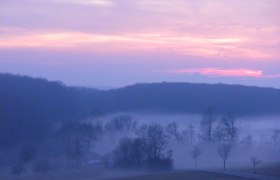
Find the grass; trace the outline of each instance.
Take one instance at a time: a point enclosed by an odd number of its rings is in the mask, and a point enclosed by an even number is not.
[[[194,180],[192,179],[199,180],[245,180],[245,178],[236,177],[236,176],[225,175],[217,173],[198,171],[174,171],[176,172],[162,173],[136,176],[119,178],[115,178],[115,180]]]
[[[7,174],[0,173],[0,179],[11,180],[50,180],[58,180],[65,179],[69,180],[100,179],[123,180],[170,180],[186,180],[190,179],[203,180],[240,180],[245,179],[239,177],[211,172],[197,171],[185,170],[165,172],[158,172],[136,171],[127,171],[114,169],[92,168],[82,168],[84,169],[52,171],[48,173],[43,174],[37,173],[39,174],[26,173],[20,176],[14,176]],[[257,168],[257,174],[260,174],[280,177],[280,163],[274,163],[272,164],[264,164]],[[252,173],[252,168],[243,168],[241,169],[232,169],[228,171],[236,171],[248,173]]]
[[[272,176],[280,177],[280,164],[278,161],[278,163],[262,164],[258,167],[256,169],[256,173],[259,174],[265,175]],[[229,171],[236,171],[248,173],[253,173],[253,171],[252,167],[248,168],[241,168],[243,169],[237,168],[232,169]]]
[[[18,176],[14,175],[8,175],[8,174],[0,176],[0,179],[11,180],[60,180],[64,179],[71,180],[76,180],[90,179],[88,178],[92,179],[99,176],[103,174],[105,170],[103,169],[90,168],[92,169],[87,168],[89,169],[72,170],[68,170],[52,171],[48,173],[39,173],[33,174],[29,173]]]
[[[65,179],[69,180],[100,179],[123,180],[186,180],[190,179],[203,180],[244,180],[244,178],[234,177],[236,176],[224,175],[210,172],[190,171],[180,171],[162,172],[150,173],[152,172],[130,171],[108,170],[98,169],[100,170],[92,169],[80,169],[82,170],[67,171],[53,172],[45,174],[28,174],[20,176],[10,176],[0,177],[1,179],[10,180],[58,180]]]

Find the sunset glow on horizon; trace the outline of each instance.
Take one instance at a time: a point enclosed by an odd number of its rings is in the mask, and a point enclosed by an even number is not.
[[[225,78],[214,80],[218,82],[232,82],[226,77],[235,77],[234,82],[245,84],[252,81],[239,81],[238,78],[243,77],[264,79],[253,83],[255,85],[280,87],[280,77],[280,30],[279,15],[280,1],[276,0],[259,1],[247,0],[234,0],[226,1],[212,0],[208,1],[182,0],[169,1],[165,0],[156,0],[133,1],[127,0],[118,1],[106,0],[24,0],[20,1],[14,0],[1,2],[0,13],[1,17],[0,24],[0,58],[1,72],[16,73],[62,80],[69,84],[76,84],[88,86],[97,86],[101,85],[116,86],[145,81],[198,81],[194,76],[215,76]],[[84,77],[88,76],[101,77],[104,81],[92,80],[81,83],[67,75],[75,73]],[[130,79],[114,79],[117,74],[130,74]],[[32,71],[34,64],[43,71]],[[156,73],[161,69],[172,69],[163,73]],[[53,74],[54,69],[60,69],[61,73]],[[83,55],[80,57],[69,56],[74,53]],[[208,79],[198,77],[200,81],[208,82]],[[92,71],[83,69],[83,67],[91,67]],[[179,74],[177,78],[169,73]],[[74,60],[79,64],[71,64]],[[78,65],[81,69],[75,69]]]
[[[256,77],[263,77],[263,72],[260,70],[241,69],[227,69],[209,68],[198,68],[196,69],[183,69],[169,70],[169,72],[174,73],[179,73],[194,74],[198,73],[197,74],[213,76],[238,76],[236,77],[241,76]]]

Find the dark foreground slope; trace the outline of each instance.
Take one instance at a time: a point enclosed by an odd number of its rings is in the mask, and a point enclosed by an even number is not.
[[[1,144],[12,146],[20,142],[29,141],[37,141],[47,136],[53,129],[54,124],[65,121],[81,119],[90,115],[97,115],[104,113],[123,111],[179,112],[202,113],[208,106],[215,106],[218,111],[222,112],[229,111],[233,111],[238,114],[249,114],[253,115],[260,114],[271,114],[280,113],[280,90],[271,88],[250,87],[235,85],[226,85],[218,84],[214,85],[202,84],[180,83],[161,83],[139,84],[117,89],[105,91],[87,88],[68,87],[59,82],[52,82],[42,79],[6,74],[0,74],[0,115],[1,127],[0,132]]]

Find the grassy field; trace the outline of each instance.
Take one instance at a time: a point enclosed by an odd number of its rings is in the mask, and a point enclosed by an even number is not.
[[[88,170],[83,169],[83,170],[68,171],[62,172],[54,172],[46,174],[25,175],[21,176],[10,176],[0,177],[1,179],[10,180],[62,180],[60,179],[75,180],[107,179],[114,180],[171,180],[186,180],[190,179],[203,180],[244,180],[244,178],[235,177],[235,176],[224,175],[216,173],[207,172],[191,171],[183,171],[161,172],[154,173],[148,172],[124,171],[118,171],[114,170],[110,171],[104,170],[94,170],[86,169]]]
[[[191,171],[175,171],[177,172],[162,173],[146,175],[134,176],[131,177],[115,178],[115,180],[195,180],[193,179],[198,180],[245,180],[245,178],[236,177],[234,176],[224,175],[216,173],[207,172]]]
[[[259,174],[271,176],[275,176],[280,178],[280,163],[271,163],[269,164],[262,164],[258,167],[257,167],[256,171],[258,175]],[[245,168],[239,169],[241,168],[236,168],[229,171],[236,171],[248,173],[252,173],[253,172],[252,168]]]
[[[0,179],[7,180],[59,180],[63,179],[72,180],[85,180],[92,179],[96,180],[100,179],[123,180],[158,180],[186,180],[190,179],[203,180],[240,180],[245,179],[239,177],[211,172],[183,170],[178,171],[164,172],[158,172],[136,171],[127,171],[114,169],[94,168],[82,168],[84,169],[72,170],[54,170],[48,173],[44,174],[38,174],[26,173],[20,176],[13,176],[8,173],[0,173]],[[280,178],[280,163],[270,164],[261,166],[257,169],[257,173],[260,174],[272,176],[276,176]],[[228,170],[234,172],[239,172],[252,173],[252,169],[248,168],[244,168],[240,169],[234,169]]]

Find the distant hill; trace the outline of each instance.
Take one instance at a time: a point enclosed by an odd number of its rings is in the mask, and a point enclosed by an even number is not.
[[[207,84],[181,83],[160,83],[138,84],[117,89],[107,90],[100,90],[88,88],[68,87],[59,82],[53,82],[43,79],[7,74],[0,74],[0,105],[1,143],[12,145],[25,140],[35,139],[35,141],[48,134],[53,123],[79,119],[83,118],[90,115],[99,115],[103,113],[126,111],[174,112],[201,113],[205,111],[209,106],[213,106],[220,112],[232,111],[238,114],[254,115],[265,114],[280,114],[280,91],[279,89],[217,84],[213,85]],[[18,131],[18,133],[12,133],[12,131]]]
[[[213,84],[214,85],[206,84],[184,83],[151,83],[149,84],[138,84],[118,89],[106,91],[104,99],[108,100],[106,101],[104,109],[108,108],[113,111],[140,110],[171,112],[179,112],[202,113],[210,106],[215,107],[220,112],[232,111],[238,114],[261,114],[280,113],[280,90],[271,88],[251,87],[247,86],[235,85]]]

